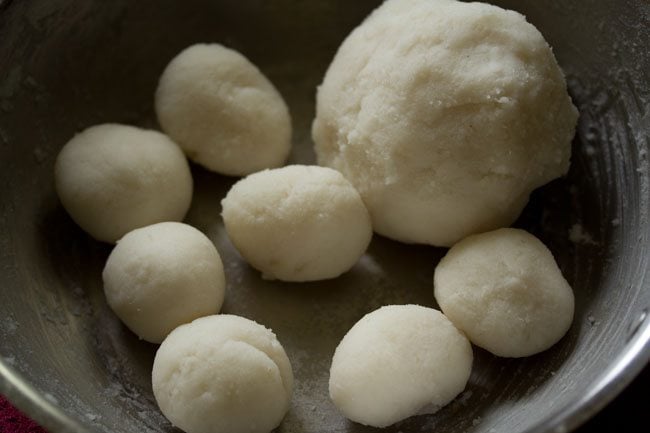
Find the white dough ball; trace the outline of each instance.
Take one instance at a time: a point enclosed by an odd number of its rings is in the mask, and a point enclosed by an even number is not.
[[[163,414],[176,426],[188,433],[267,433],[279,425],[290,406],[293,384],[293,374],[288,357],[272,331],[248,319],[231,315],[216,315],[202,318],[177,328],[167,337],[159,348],[153,364],[152,381],[154,396]]]
[[[291,121],[287,106],[279,93],[268,79],[247,59],[239,53],[218,44],[196,44],[185,49],[171,61],[162,74],[155,96],[155,108],[161,128],[183,148],[190,159],[212,171],[234,176],[245,175],[266,168],[281,166],[288,157],[291,144]]]
[[[55,164],[55,181],[56,189],[63,206],[77,224],[96,239],[113,243],[131,230],[162,221],[178,221],[183,219],[191,203],[193,184],[188,162],[179,147],[162,133],[130,126],[114,124],[103,124],[91,127],[74,136],[60,151]]]
[[[577,113],[567,92],[565,80],[549,46],[537,29],[518,13],[482,3],[469,3],[446,0],[387,0],[351,33],[339,49],[317,93],[317,111],[312,130],[319,164],[339,169],[359,191],[370,211],[375,232],[403,242],[450,246],[467,235],[510,225],[522,211],[532,190],[567,172]]]
[[[330,371],[329,388],[330,396],[337,408],[347,417],[356,422],[376,427],[384,427],[414,415],[433,413],[456,397],[465,387],[470,375],[473,357],[470,342],[440,311],[416,305],[393,305],[383,307],[368,314],[356,323],[345,336],[335,351]]]
[[[436,268],[434,278],[434,289],[435,297],[445,315],[477,345],[499,356],[508,357],[520,357],[532,355],[547,349],[557,342],[569,329],[574,315],[574,297],[571,288],[562,275],[551,253],[541,241],[525,231],[517,229],[501,229],[491,232],[470,236],[452,247]]]
[[[134,230],[125,235],[117,244],[109,256],[103,272],[104,291],[109,305],[120,319],[139,337],[153,343],[159,343],[174,329],[199,317],[218,313],[224,300],[225,284],[223,265],[219,254],[213,243],[200,231],[186,224],[174,222],[165,222]]]
[[[254,267],[262,272],[265,278],[289,281],[309,281],[333,278],[350,269],[365,251],[372,237],[372,231],[370,218],[358,192],[339,172],[325,167],[293,165],[252,174],[233,185],[222,203],[224,224],[229,237],[242,256]]]

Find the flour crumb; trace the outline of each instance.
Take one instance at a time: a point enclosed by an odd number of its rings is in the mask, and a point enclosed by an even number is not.
[[[11,335],[15,334],[17,330],[19,325],[17,321],[11,317],[8,317],[4,319],[4,320],[0,325],[0,331],[5,331],[3,332],[7,335]]]
[[[50,393],[47,393],[47,392],[43,394],[44,398],[49,401],[49,402],[54,404],[58,404],[58,400],[55,396]]]
[[[38,87],[38,84],[36,80],[31,76],[27,76],[24,81],[25,86],[29,87],[34,89]]]
[[[33,152],[34,159],[35,159],[38,164],[42,163],[46,160],[47,156],[47,152],[45,151],[40,147],[36,147]]]
[[[590,145],[586,145],[584,148],[585,152],[586,155],[590,157],[596,154],[596,149],[595,147]]]
[[[593,238],[589,233],[585,231],[582,225],[578,223],[574,223],[569,230],[569,240],[575,244],[592,245],[597,245]]]

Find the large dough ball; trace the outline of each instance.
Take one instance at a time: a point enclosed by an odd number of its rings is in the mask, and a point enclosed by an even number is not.
[[[434,278],[435,297],[443,312],[460,329],[464,331],[473,343],[499,356],[510,357],[529,356],[547,349],[558,341],[567,331],[573,319],[574,307],[574,298],[571,288],[562,275],[550,251],[533,235],[518,229],[500,229],[495,231],[469,237],[452,247],[436,268]]]
[[[139,337],[153,343],[159,343],[176,327],[199,317],[218,313],[224,300],[225,282],[223,266],[219,253],[211,241],[200,231],[188,225],[174,222],[165,222],[134,230],[124,236],[110,254],[102,274],[105,294],[109,305],[120,319]]]
[[[293,374],[288,357],[272,331],[248,319],[231,315],[217,315],[201,318],[175,329],[164,341],[159,348],[154,361],[152,379],[154,396],[163,414],[176,426],[188,433],[267,433],[279,425],[290,405],[293,383]]]
[[[241,54],[218,44],[196,44],[184,50],[171,61],[161,76],[155,97],[155,109],[162,129],[182,147],[190,159],[213,171],[228,175],[245,175],[262,169],[281,166],[289,155],[291,142],[291,121],[287,107],[279,93],[267,78]]]
[[[377,427],[384,427],[414,415],[434,412],[448,403],[464,389],[470,375],[473,357],[470,342],[440,311],[415,305],[393,305],[383,307],[365,316],[354,325],[339,344],[334,355],[330,371],[329,390],[333,402],[344,415],[355,422]]]
[[[262,272],[266,278],[288,281],[309,281],[333,278],[350,269],[365,251],[372,237],[372,231],[370,218],[358,192],[339,172],[325,167],[292,165],[278,169],[268,170],[253,174],[235,184],[222,202],[224,222],[228,235],[239,252],[251,265]]]
[[[540,33],[518,13],[485,4],[438,0],[388,0],[351,33],[339,49],[318,91],[317,112],[312,131],[319,163],[340,170],[359,190],[371,214],[375,231],[383,235],[405,242],[449,246],[468,235],[509,225],[517,218],[533,189],[565,173],[569,166],[570,148],[578,113],[567,93],[565,81],[550,48]]]
[[[190,205],[193,184],[188,162],[179,147],[162,133],[119,124],[105,124],[91,127],[76,135],[63,147],[57,158],[55,166],[55,179],[56,189],[63,206],[78,225],[96,239],[113,243],[131,230],[162,221],[178,221],[183,219]]]

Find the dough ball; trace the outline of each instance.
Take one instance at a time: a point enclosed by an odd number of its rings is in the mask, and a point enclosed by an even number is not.
[[[393,305],[383,307],[365,316],[353,326],[340,343],[334,355],[330,372],[329,388],[330,396],[337,408],[347,417],[356,422],[376,427],[384,427],[417,414],[433,413],[448,403],[464,389],[470,375],[473,357],[470,342],[440,311],[415,305]]]
[[[291,144],[291,120],[287,107],[280,94],[265,76],[241,54],[218,44],[197,44],[185,49],[170,62],[161,76],[155,97],[155,108],[161,128],[183,148],[190,159],[212,171],[234,176],[245,175],[266,168],[281,166],[288,156]]]
[[[486,4],[439,0],[388,0],[351,33],[339,49],[317,93],[317,113],[312,132],[319,164],[338,169],[356,186],[367,206],[378,233],[403,242],[450,246],[467,235],[510,225],[522,211],[532,190],[567,172],[577,113],[566,90],[565,80],[549,46],[537,29],[517,13]]]
[[[98,240],[113,243],[131,230],[158,222],[182,220],[190,206],[193,184],[188,162],[179,147],[162,133],[130,126],[114,124],[104,124],[91,127],[74,136],[60,151],[55,164],[55,186],[61,202],[74,221],[84,230]]]
[[[164,222],[131,231],[120,240],[109,256],[103,272],[104,290],[109,305],[120,319],[139,337],[153,343],[159,343],[176,327],[200,317],[217,313],[222,306],[225,288],[225,279],[221,258],[213,243],[200,231],[188,225],[174,222]]]
[[[216,315],[201,318],[177,328],[167,337],[159,348],[154,361],[152,379],[154,396],[163,414],[176,426],[188,433],[267,433],[279,425],[290,406],[293,383],[293,374],[288,357],[272,331],[248,319],[231,315]]]
[[[365,251],[372,237],[372,231],[370,218],[358,192],[339,172],[325,167],[294,165],[255,173],[236,183],[222,202],[223,218],[228,235],[239,252],[252,266],[261,271],[266,278],[288,281],[309,281],[333,278],[350,269]]]
[[[528,356],[546,350],[558,341],[567,331],[573,319],[574,307],[574,298],[571,288],[562,275],[550,251],[533,235],[518,229],[501,229],[468,237],[451,248],[436,268],[434,278],[434,289],[435,297],[445,315],[477,345],[499,356],[508,357],[519,357]]]

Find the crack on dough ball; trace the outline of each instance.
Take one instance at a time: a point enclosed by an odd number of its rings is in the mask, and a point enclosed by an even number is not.
[[[183,219],[191,203],[193,183],[188,163],[180,148],[162,133],[119,124],[103,124],[88,128],[68,141],[58,155],[55,166],[55,184],[58,195],[65,209],[82,229],[98,240],[113,243],[133,229],[164,221],[179,221]]]
[[[222,261],[213,243],[200,231],[184,223],[165,222],[134,230],[125,235],[118,243],[109,256],[102,274],[105,294],[109,305],[119,318],[140,338],[153,343],[159,343],[174,329],[199,317],[218,313],[223,303],[225,290],[225,279]]]
[[[435,297],[443,312],[459,329],[463,330],[473,343],[499,356],[508,357],[520,357],[529,356],[548,349],[563,337],[570,327],[574,312],[574,297],[570,286],[564,278],[551,253],[542,242],[532,235],[520,229],[501,229],[468,237],[451,248],[435,269],[434,288]]]
[[[152,384],[155,398],[163,414],[176,426],[188,433],[268,433],[280,424],[290,405],[293,386],[293,375],[289,359],[274,333],[265,327],[245,318],[231,315],[215,315],[201,318],[175,329],[163,342],[159,348],[154,361],[152,376]]]
[[[335,168],[343,173],[359,191],[369,209],[376,232],[403,242],[449,246],[468,235],[510,225],[523,209],[532,190],[567,172],[578,113],[566,91],[566,82],[549,46],[537,29],[520,14],[482,3],[468,3],[446,0],[387,0],[351,33],[338,50],[317,93],[316,117],[311,128],[319,164]]]
[[[162,74],[155,96],[155,108],[161,128],[180,145],[191,160],[213,171],[232,176],[246,175],[266,168],[281,166],[288,157],[291,144],[291,121],[288,109],[280,94],[268,79],[247,59],[239,53],[218,44],[196,44],[185,49],[170,62]]]
[[[263,171],[248,176],[235,184],[222,202],[224,223],[229,237],[242,256],[254,267],[262,272],[265,278],[287,281],[309,281],[335,278],[352,267],[365,251],[372,237],[370,218],[358,192],[339,172],[325,167],[293,165],[277,169]]]
[[[473,358],[471,346],[466,337],[438,310],[415,305],[394,305],[383,307],[366,315],[354,325],[341,341],[335,352],[330,370],[329,389],[331,399],[339,410],[352,421],[376,427],[385,427],[411,416],[434,412],[454,399],[465,387],[470,375]]]

